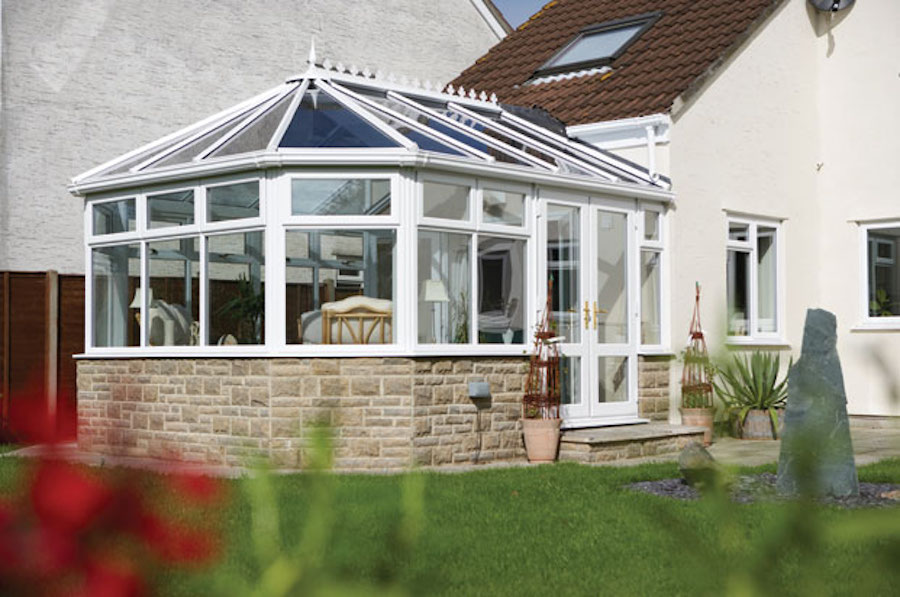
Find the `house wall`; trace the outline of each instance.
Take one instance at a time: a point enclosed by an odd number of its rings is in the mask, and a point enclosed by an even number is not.
[[[272,87],[305,68],[311,38],[315,37],[318,58],[441,82],[449,80],[500,40],[470,0],[355,2],[351,0],[299,0],[255,2],[228,0],[213,2],[114,0],[47,1],[7,0],[0,3],[0,86],[0,270],[56,270],[62,273],[83,273],[81,201],[70,197],[65,186],[74,175]]]
[[[799,352],[806,308],[822,306],[819,270],[823,264],[820,246],[822,216],[816,201],[818,186],[816,165],[820,160],[820,121],[817,109],[819,86],[816,68],[819,46],[805,1],[791,0],[782,5],[700,91],[673,109],[670,150],[671,170],[677,205],[670,215],[672,270],[672,348],[679,350],[686,339],[694,303],[694,281],[701,283],[701,315],[711,353],[723,356],[726,331],[726,210],[782,220],[785,293],[784,344],[770,347],[781,350]],[[680,367],[672,367],[673,391],[677,392]],[[850,323],[839,314],[843,334]],[[676,419],[677,400],[672,403],[672,419]],[[855,410],[859,404],[854,393],[850,400]]]
[[[884,332],[863,331],[855,327],[861,322],[863,305],[859,292],[866,284],[859,257],[865,248],[860,241],[857,220],[886,219],[900,220],[900,176],[897,140],[900,136],[900,34],[900,2],[881,1],[856,2],[853,7],[833,17],[819,16],[816,22],[820,148],[817,160],[821,167],[817,174],[817,191],[820,228],[816,249],[822,257],[817,282],[821,293],[820,305],[836,313],[838,320],[838,344],[851,410],[855,414],[900,415],[900,398],[890,389],[900,387],[900,371],[894,364],[900,351],[900,329]]]
[[[698,279],[703,288],[703,321],[714,352],[721,352],[725,329],[725,210],[783,219],[785,299],[785,346],[773,346],[799,356],[806,309],[820,307],[836,313],[838,324],[838,350],[841,357],[850,414],[900,416],[900,399],[890,389],[900,383],[900,372],[888,364],[900,350],[900,331],[868,332],[857,329],[863,315],[859,289],[866,283],[860,265],[861,246],[857,220],[900,217],[896,190],[898,183],[896,138],[900,133],[900,112],[896,109],[900,44],[895,25],[900,21],[900,3],[863,1],[836,16],[822,15],[800,0],[788,0],[699,93],[674,106],[670,148],[676,207],[672,213],[673,299],[672,333],[676,341],[685,337],[693,304],[693,282]],[[671,373],[674,382],[679,372],[676,367]]]

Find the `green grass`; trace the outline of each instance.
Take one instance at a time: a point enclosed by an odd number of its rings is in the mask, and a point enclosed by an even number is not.
[[[316,547],[324,562],[322,577],[382,590],[390,588],[426,595],[637,595],[722,594],[764,570],[766,594],[890,594],[900,583],[900,537],[891,534],[852,540],[832,538],[830,531],[868,520],[871,513],[770,503],[731,507],[711,500],[684,503],[628,491],[622,485],[635,481],[671,477],[678,474],[673,463],[621,468],[600,468],[558,464],[528,468],[482,470],[459,474],[424,473],[423,519],[418,539],[410,545],[404,542],[402,476],[337,475],[328,477],[334,523],[326,541]],[[250,579],[258,574],[251,528],[251,508],[239,482],[234,480],[231,503],[219,513],[229,547],[215,569],[200,572],[168,571],[161,578],[163,595],[206,594],[230,573]],[[275,477],[282,535],[287,546],[296,544],[308,525],[313,479],[305,474]],[[900,483],[900,459],[860,468],[860,480]],[[0,459],[0,487],[10,487],[15,478],[16,459]],[[893,509],[879,514],[897,519],[900,511]],[[781,536],[796,527],[797,533]]]

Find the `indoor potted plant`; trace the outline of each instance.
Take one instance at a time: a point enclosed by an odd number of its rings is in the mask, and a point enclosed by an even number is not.
[[[552,289],[553,282],[552,277],[548,283],[548,301],[540,324],[535,331],[534,343],[523,401],[522,426],[527,458],[531,462],[550,462],[556,460],[560,436],[560,356],[558,346],[559,339],[556,335],[550,320]]]
[[[735,423],[741,437],[745,439],[777,439],[779,430],[779,410],[784,407],[787,397],[787,374],[779,381],[780,357],[777,353],[757,351],[750,356],[734,355],[731,361],[718,369],[719,382],[715,384],[715,389]]]
[[[700,427],[704,427],[704,444],[708,445],[712,443],[715,410],[713,404],[713,389],[712,380],[716,369],[711,365],[700,321],[699,303],[700,299],[700,284],[696,283],[695,304],[687,346],[683,354],[684,366],[681,383],[682,406],[681,411],[683,425]]]

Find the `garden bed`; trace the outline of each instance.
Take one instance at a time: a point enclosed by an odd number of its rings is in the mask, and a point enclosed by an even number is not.
[[[859,482],[859,496],[840,498],[833,497],[823,498],[820,502],[845,508],[887,507],[900,506],[900,484]],[[730,490],[732,500],[737,503],[748,503],[770,501],[786,501],[792,498],[778,495],[776,488],[777,475],[771,473],[761,473],[753,475],[742,475],[737,477]],[[682,500],[696,500],[701,497],[701,493],[681,478],[666,479],[633,483],[627,486],[630,489],[665,497]]]

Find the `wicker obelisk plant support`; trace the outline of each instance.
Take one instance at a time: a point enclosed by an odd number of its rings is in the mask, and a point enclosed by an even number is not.
[[[714,368],[710,360],[700,320],[700,284],[696,283],[695,304],[690,329],[688,343],[684,353],[684,367],[681,382],[682,404],[682,424],[690,426],[704,427],[704,442],[707,446],[712,443],[714,415],[712,378],[714,374]]]
[[[548,297],[541,321],[535,332],[529,372],[523,399],[523,432],[527,457],[530,462],[549,462],[556,459],[560,435],[560,358],[558,346],[559,339],[554,331],[550,318],[553,283],[552,277],[548,283]]]

